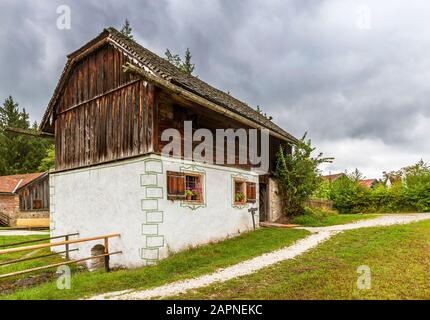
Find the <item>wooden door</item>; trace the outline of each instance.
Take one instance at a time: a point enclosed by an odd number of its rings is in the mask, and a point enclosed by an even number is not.
[[[259,186],[259,222],[263,222],[267,221],[268,199],[267,184],[265,183],[260,183]]]

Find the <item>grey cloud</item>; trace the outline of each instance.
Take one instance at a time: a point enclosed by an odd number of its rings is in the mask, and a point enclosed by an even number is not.
[[[182,54],[188,46],[191,50],[197,67],[196,72],[200,78],[254,106],[259,105],[283,127],[297,136],[307,130],[317,145],[326,146],[331,142],[379,140],[388,147],[384,152],[401,149],[429,158],[429,145],[425,141],[425,130],[413,130],[422,119],[430,120],[429,102],[430,88],[430,39],[427,34],[430,23],[426,14],[430,5],[422,1],[367,1],[371,14],[371,30],[357,29],[357,3],[351,0],[243,1],[212,0],[112,1],[18,1],[3,0],[0,6],[0,100],[11,94],[30,111],[33,119],[39,120],[50,97],[66,60],[65,56],[101,32],[104,27],[111,25],[119,28],[126,17],[131,21],[135,38],[143,45],[161,55],[167,47]],[[72,8],[72,31],[59,31],[56,27],[56,7],[64,2]],[[361,163],[366,160],[365,155],[360,155]]]

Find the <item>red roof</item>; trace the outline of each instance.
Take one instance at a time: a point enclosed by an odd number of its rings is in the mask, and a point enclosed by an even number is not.
[[[334,181],[340,177],[346,174],[342,173],[339,173],[337,174],[332,174],[323,176],[321,177],[325,180],[331,181]]]
[[[364,179],[359,181],[360,185],[371,188],[373,185],[377,180],[375,179]]]
[[[6,176],[0,176],[0,193],[14,193],[17,189],[22,187],[37,179],[46,173],[33,173],[31,174],[25,174]]]

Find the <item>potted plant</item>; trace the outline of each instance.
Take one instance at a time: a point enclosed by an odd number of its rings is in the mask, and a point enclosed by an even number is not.
[[[199,200],[198,198],[199,194],[198,190],[195,188],[191,191],[193,192],[192,200]]]
[[[192,190],[188,189],[185,192],[185,196],[187,201],[191,201],[194,194]]]
[[[244,202],[245,197],[243,192],[236,192],[235,197],[235,202],[240,203]]]

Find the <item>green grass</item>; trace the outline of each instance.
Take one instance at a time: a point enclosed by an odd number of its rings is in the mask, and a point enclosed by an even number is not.
[[[322,299],[430,299],[430,220],[417,223],[389,227],[367,228],[348,231],[337,235],[305,254],[296,259],[286,261],[264,269],[254,274],[197,290],[174,298],[181,299]],[[363,265],[370,267],[371,273],[371,290],[359,290],[356,285],[358,277],[357,268]]]
[[[306,208],[305,214],[294,218],[290,221],[294,224],[298,224],[303,226],[312,227],[316,227],[336,225],[345,224],[360,220],[375,218],[379,216],[378,214],[338,214],[337,212]]]
[[[61,257],[55,255],[49,257],[38,259],[21,262],[9,265],[0,266],[0,275],[1,275],[42,266],[53,263],[62,261]],[[4,262],[17,259],[22,258],[29,254],[32,256],[38,256],[48,254],[50,253],[49,248],[45,248],[33,252],[29,251],[18,252],[9,254],[4,254],[0,255],[0,262]],[[0,245],[10,244],[25,241],[39,239],[47,239],[49,235],[34,235],[30,236],[0,236]],[[22,275],[0,279],[0,288],[4,291],[10,290],[15,286],[18,281],[28,278],[28,275]],[[39,272],[37,275],[49,276],[53,272],[48,270],[48,271]],[[47,241],[18,245],[21,246],[27,246],[36,244],[40,244],[48,242],[48,240]],[[1,249],[8,249],[12,247],[0,248]],[[32,276],[35,276],[33,272]]]
[[[217,243],[207,245],[185,251],[174,255],[164,260],[160,261],[158,265],[131,270],[119,270],[108,273],[102,272],[82,272],[72,274],[71,290],[58,290],[54,281],[32,288],[18,291],[10,295],[0,295],[0,299],[75,299],[112,291],[128,289],[140,289],[158,286],[166,283],[197,276],[212,272],[219,268],[228,266],[253,257],[290,245],[295,241],[308,235],[308,231],[287,229],[262,229]]]

